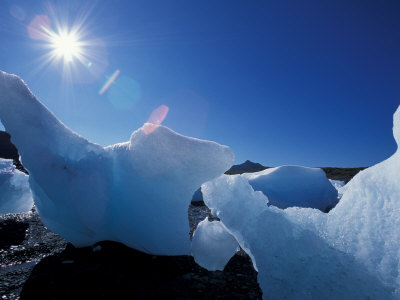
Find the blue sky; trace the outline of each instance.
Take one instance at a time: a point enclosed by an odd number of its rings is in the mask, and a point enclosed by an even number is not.
[[[400,1],[128,1],[30,1],[2,0],[0,4],[0,69],[21,76],[40,100],[71,129],[92,141],[105,145],[128,140],[132,131],[140,127],[159,106],[164,105],[170,108],[163,124],[182,134],[199,138],[213,140],[232,147],[238,164],[248,159],[270,166],[293,164],[309,166],[370,166],[390,156],[397,149],[392,134],[392,116],[400,102]],[[67,29],[81,23],[81,42],[87,42],[82,48],[87,58],[82,63],[75,59],[65,65],[75,70],[64,70],[62,60],[47,61],[50,50],[45,41],[30,37],[28,27],[37,16],[47,16],[50,21],[49,29],[57,32],[57,25]],[[99,92],[106,82],[118,70],[118,75],[113,84],[101,96]]]

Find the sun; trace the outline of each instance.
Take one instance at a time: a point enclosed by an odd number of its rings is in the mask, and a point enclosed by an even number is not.
[[[53,32],[50,36],[50,45],[53,50],[53,54],[57,57],[64,60],[64,62],[73,62],[74,58],[78,58],[82,53],[81,43],[77,34],[72,32],[63,31],[57,34]]]

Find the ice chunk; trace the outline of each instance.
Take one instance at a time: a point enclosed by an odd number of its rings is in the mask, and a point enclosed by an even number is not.
[[[10,75],[0,71],[0,119],[12,137],[12,141],[18,148],[24,165],[30,172],[29,179],[37,209],[41,218],[47,227],[63,236],[77,246],[87,246],[102,240],[118,241],[137,249],[151,254],[177,255],[190,253],[189,225],[187,215],[187,209],[194,191],[204,182],[221,174],[233,164],[233,153],[229,148],[210,141],[204,141],[180,135],[165,127],[159,126],[150,133],[145,130],[148,124],[135,131],[128,142],[103,148],[74,133],[60,122],[45,106],[38,101],[21,79],[14,75]]]
[[[338,195],[337,191],[328,180],[323,170],[318,168],[312,168],[297,166],[279,166],[281,167],[267,169],[263,171],[255,173],[248,173],[241,175],[247,179],[254,190],[261,191],[267,196],[270,204],[281,208],[285,208],[294,206],[316,208],[323,211],[336,205]]]
[[[27,212],[31,209],[33,205],[33,201],[31,192],[28,181],[28,177],[25,173],[21,172],[15,168],[13,164],[13,160],[9,159],[0,159],[0,215],[11,213],[23,213]]]
[[[330,183],[338,190],[344,186],[345,184],[345,182],[343,181],[337,180],[333,180],[329,179]]]
[[[213,181],[202,185],[204,202],[208,205],[235,237],[243,249],[250,254],[254,264],[259,270],[258,278],[265,298],[272,298],[375,299],[400,298],[400,234],[398,228],[400,224],[400,153],[398,149],[393,156],[386,160],[357,174],[344,188],[344,194],[340,202],[328,215],[314,209],[293,207],[283,210],[266,205],[268,198],[260,192],[255,191],[244,176],[222,176]],[[400,143],[400,106],[395,113],[393,131],[396,142]]]
[[[229,176],[223,175],[215,180],[202,185],[202,189],[205,203],[212,208],[224,224],[235,237],[243,249],[249,254],[258,273],[258,280],[265,299],[392,299],[391,290],[385,287],[358,262],[350,255],[345,254],[331,247],[312,230],[312,226],[303,225],[292,221],[286,210],[279,209],[273,206],[267,206],[267,197],[259,191],[255,191],[244,177],[239,175]],[[325,215],[318,210],[312,209],[291,208],[292,213],[305,211],[319,215]]]
[[[238,244],[235,238],[228,231],[222,222],[217,221],[209,222],[208,218],[199,223],[192,240],[192,254],[196,262],[201,266],[209,270],[215,271],[216,270],[223,270],[225,266],[238,249]]]
[[[400,153],[398,149],[396,153],[388,159],[359,173],[347,184],[342,198],[337,206],[329,214],[326,228],[319,228],[334,247],[353,255],[372,272],[378,275],[382,282],[397,289],[400,294],[400,174]],[[393,133],[397,143],[400,143],[400,106],[394,115]]]

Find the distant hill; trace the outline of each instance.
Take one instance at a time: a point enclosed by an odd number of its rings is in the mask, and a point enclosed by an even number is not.
[[[367,168],[366,167],[348,168],[325,167],[321,167],[325,172],[328,179],[339,180],[343,181],[346,183],[352,179],[357,173]],[[270,168],[254,162],[247,160],[244,163],[232,166],[229,170],[224,173],[228,175],[257,172]]]
[[[229,170],[224,173],[228,175],[247,173],[262,171],[268,168],[258,163],[255,163],[249,160],[246,160],[244,163],[236,165],[233,165]]]
[[[367,168],[367,167],[350,168],[346,168],[326,167],[321,167],[321,169],[323,169],[326,174],[327,178],[334,180],[340,180],[345,182],[346,183],[350,181],[357,173]]]

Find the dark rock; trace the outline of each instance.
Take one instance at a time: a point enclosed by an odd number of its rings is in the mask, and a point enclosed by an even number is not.
[[[242,251],[237,253],[230,261],[223,272],[210,272],[197,265],[191,256],[157,256],[145,254],[115,242],[105,241],[90,247],[76,248],[43,226],[35,210],[27,214],[10,214],[0,218],[0,224],[5,224],[0,230],[0,234],[8,240],[0,251],[1,264],[0,273],[0,296],[6,299],[63,299],[110,299],[119,298],[149,299],[261,299],[261,291],[257,282],[257,273],[253,268],[250,258]],[[188,212],[191,231],[207,216],[215,220],[207,206],[201,207],[190,206]],[[11,233],[15,230],[20,231],[19,237],[12,240]],[[236,276],[237,272],[244,276]]]
[[[339,180],[343,181],[347,183],[359,172],[367,168],[366,167],[350,168],[345,168],[325,167],[320,168],[323,169],[326,174],[327,178],[334,180]]]
[[[8,159],[19,160],[19,156],[17,148],[11,143],[11,138],[10,134],[4,131],[0,131],[0,157]]]
[[[233,299],[232,295],[237,299],[261,299],[261,292],[256,280],[256,273],[252,268],[248,257],[240,256],[231,260],[223,272],[210,272],[197,265],[191,256],[155,256],[146,254],[114,242],[105,241],[95,244],[102,249],[94,252],[92,247],[76,248],[69,244],[63,252],[42,259],[34,268],[21,293],[21,299],[74,299],[125,298],[128,294],[130,299]],[[234,275],[237,269],[248,274],[238,277]],[[238,262],[242,266],[237,266]]]
[[[29,226],[27,223],[17,219],[18,218],[9,218],[7,219],[3,219],[2,223],[0,223],[0,250],[9,248],[9,247],[21,244],[25,240],[26,230]]]
[[[4,299],[18,299],[21,290],[24,283],[30,275],[33,268],[42,258],[63,251],[67,243],[64,239],[53,233],[44,227],[34,208],[31,212],[24,214],[9,214],[0,217],[0,296]]]
[[[27,170],[24,168],[19,159],[19,156],[18,151],[14,144],[12,144],[10,134],[4,131],[0,131],[0,158],[11,159],[13,159],[13,162],[17,169],[27,174],[28,174]]]

